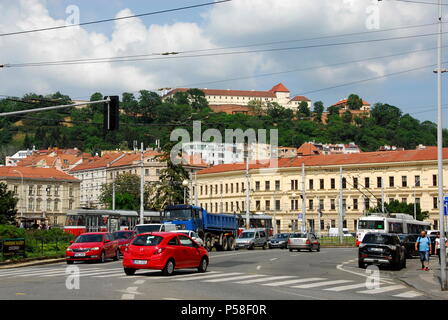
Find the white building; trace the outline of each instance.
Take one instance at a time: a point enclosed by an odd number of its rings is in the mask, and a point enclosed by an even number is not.
[[[288,108],[296,110],[302,101],[306,102],[311,109],[311,100],[304,96],[298,96],[290,97],[290,90],[285,87],[281,82],[271,89],[267,91],[243,90],[235,90],[209,89],[205,88],[201,89],[204,93],[207,100],[210,106],[221,106],[232,105],[247,106],[250,101],[261,101],[266,103],[271,102],[275,102],[286,108]],[[171,97],[178,92],[186,92],[189,88],[178,88],[168,92],[163,98],[164,99]]]
[[[32,155],[35,150],[35,149],[34,145],[32,150],[26,149],[28,150],[21,150],[17,151],[14,155],[5,157],[5,165],[8,166],[16,166],[18,162]]]

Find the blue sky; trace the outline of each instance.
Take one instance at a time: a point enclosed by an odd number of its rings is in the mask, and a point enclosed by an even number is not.
[[[436,77],[429,68],[373,81],[306,94],[308,92],[435,63],[435,51],[427,51],[388,58],[300,72],[295,72],[265,77],[250,77],[259,74],[325,65],[427,48],[436,47],[436,36],[426,37],[355,45],[201,58],[193,58],[164,61],[147,61],[111,64],[36,68],[12,68],[0,71],[1,94],[20,95],[30,91],[45,94],[59,90],[76,98],[85,98],[97,90],[105,94],[120,94],[125,91],[169,87],[243,77],[248,79],[205,84],[199,87],[226,89],[245,89],[265,90],[282,81],[294,94],[305,95],[314,101],[321,100],[328,106],[355,92],[371,103],[381,102],[395,105],[419,119],[435,121]],[[383,1],[378,9],[380,29],[367,29],[366,25],[370,10],[375,8],[371,0],[235,0],[230,3],[128,20],[119,23],[111,22],[84,27],[78,31],[54,31],[43,34],[31,34],[0,39],[0,63],[10,63],[126,55],[175,50],[187,50],[299,39],[320,36],[377,30],[435,22],[436,7]],[[14,1],[0,0],[0,10],[6,13],[6,19],[0,22],[0,31],[22,30],[60,24],[67,16],[65,10],[70,5],[79,6],[81,22],[113,17],[119,14],[142,13],[207,2],[206,0],[180,0],[159,1],[119,0],[71,1],[42,0]],[[403,36],[436,32],[435,26],[422,28],[310,41],[292,42],[255,48],[269,48],[297,46]]]

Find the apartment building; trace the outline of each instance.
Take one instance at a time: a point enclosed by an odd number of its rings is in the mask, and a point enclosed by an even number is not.
[[[343,204],[345,215],[343,225],[353,232],[357,227],[357,219],[370,209],[380,205],[382,190],[385,196],[385,202],[396,200],[409,203],[419,203],[423,211],[429,211],[429,220],[438,229],[438,208],[437,153],[436,146],[417,150],[370,152],[347,154],[313,155],[280,159],[275,162],[250,164],[250,211],[270,214],[274,217],[277,230],[287,232],[301,225],[299,215],[302,211],[302,203],[305,201],[307,226],[311,229],[325,231],[332,227],[336,227],[338,222],[339,194],[341,185],[343,193]],[[197,183],[192,191],[198,193],[198,204],[213,213],[224,212],[238,213],[245,212],[247,183],[245,175],[245,163],[220,165],[201,170],[197,176]],[[302,182],[305,186],[306,198],[302,199]],[[323,214],[318,222],[318,209],[319,205]],[[444,149],[444,159],[448,159],[448,149]],[[444,180],[448,179],[447,169],[444,170]],[[302,163],[305,168],[305,177],[302,176]],[[340,167],[343,171],[341,180]],[[270,168],[273,163],[277,164]]]
[[[63,225],[65,221],[65,215],[67,210],[71,210],[79,207],[79,199],[80,181],[69,175],[53,168],[18,167],[12,166],[0,167],[0,182],[6,183],[9,190],[13,191],[18,200],[17,209],[18,211],[17,220],[26,226],[35,223],[45,223],[48,225]]]

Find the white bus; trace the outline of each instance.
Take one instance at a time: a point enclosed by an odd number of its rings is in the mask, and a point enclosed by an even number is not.
[[[369,232],[387,233],[408,234],[419,234],[423,230],[428,230],[431,228],[431,224],[427,222],[416,220],[409,214],[397,213],[393,213],[388,215],[380,213],[375,213],[369,216],[365,216],[358,219],[356,238],[356,245],[359,246],[363,239],[365,234]]]

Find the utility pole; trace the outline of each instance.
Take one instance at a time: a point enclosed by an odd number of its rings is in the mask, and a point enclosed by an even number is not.
[[[250,227],[250,185],[249,166],[249,159],[250,158],[246,157],[246,228],[249,229]]]
[[[302,232],[307,232],[306,217],[306,193],[305,186],[306,188],[305,177],[305,166],[303,161],[302,163]]]
[[[338,232],[340,240],[340,243],[344,242],[343,241],[343,216],[344,218],[343,211],[343,171],[341,166],[340,168],[340,186],[339,205],[339,215]]]
[[[197,178],[197,174],[196,172],[194,173],[195,179],[195,206],[198,206],[198,189]]]
[[[113,173],[112,190],[112,210],[115,210],[115,208],[116,202],[115,204],[116,199],[114,198],[116,198],[115,189],[115,174]]]
[[[437,137],[438,163],[438,189],[439,211],[440,241],[440,267],[441,272],[440,276],[441,282],[441,290],[443,291],[447,290],[446,259],[446,241],[444,217],[444,208],[443,185],[443,155],[442,116],[442,72],[446,72],[446,70],[442,70],[442,0],[438,0],[439,13],[438,16],[438,24],[439,28],[438,37],[438,53],[437,72],[438,94],[438,114]]]
[[[384,182],[383,177],[379,177],[381,178],[381,208],[383,215],[385,211],[385,207],[384,205],[385,201],[384,188]]]
[[[142,141],[141,146],[141,170],[140,189],[140,224],[143,224],[144,222],[144,145]]]
[[[416,220],[416,191],[414,186],[414,207],[413,205],[414,209],[414,220]]]
[[[321,235],[321,208],[320,201],[320,197],[319,195],[317,199],[318,205],[318,227],[317,225],[318,231],[318,236],[320,239]]]

